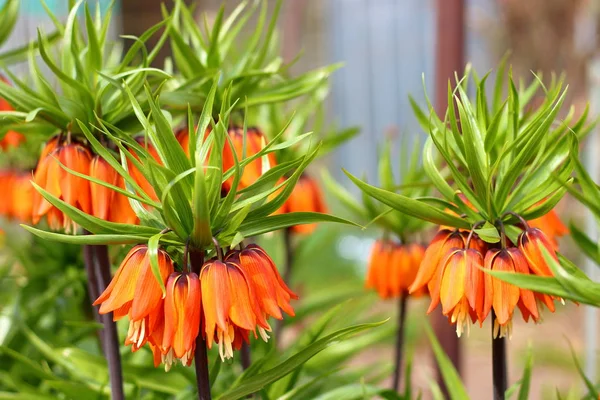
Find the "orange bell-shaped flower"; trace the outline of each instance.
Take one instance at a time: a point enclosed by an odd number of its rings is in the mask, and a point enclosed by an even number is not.
[[[5,150],[12,148],[17,147],[25,140],[25,136],[20,133],[10,130],[5,133],[5,134],[0,140],[0,149]],[[14,111],[14,108],[4,98],[0,98],[0,111]],[[4,76],[0,75],[0,80],[8,84],[8,80]]]
[[[486,313],[493,308],[496,318],[494,322],[494,337],[501,337],[510,336],[512,331],[512,318],[514,310],[520,299],[520,290],[518,287],[488,275],[485,278],[485,287],[486,295],[484,309]],[[495,271],[506,272],[516,272],[518,268],[516,264],[522,262],[520,253],[503,249],[493,249],[488,251],[485,257],[485,268]]]
[[[137,217],[130,205],[127,197],[105,186],[90,181],[92,211],[92,215],[101,219],[113,222],[135,224],[137,221]],[[97,179],[115,186],[125,189],[124,180],[122,176],[104,159],[97,155],[93,157],[90,167],[90,176]]]
[[[213,342],[217,342],[219,346],[219,353],[222,359],[233,357],[233,350],[241,347],[241,331],[254,331],[258,328],[259,333],[264,340],[269,340],[266,332],[271,330],[258,303],[255,289],[251,279],[241,266],[239,260],[231,258],[223,262],[214,258],[203,265],[200,274],[205,332],[208,348],[212,347]]]
[[[456,323],[457,334],[460,338],[465,326],[469,332],[470,323],[478,319],[481,325],[488,314],[484,311],[485,295],[484,274],[481,269],[484,265],[484,259],[481,253],[473,248],[468,249],[454,249],[445,259],[442,265],[442,277],[440,293],[440,299],[442,306],[442,313],[449,317],[451,323]]]
[[[246,139],[244,140],[244,135],[243,128],[237,127],[229,129],[228,133],[236,155],[239,162],[256,154],[264,148],[267,142],[265,135],[256,128],[248,128],[246,134]],[[240,179],[238,189],[242,189],[251,185],[266,172],[271,168],[277,164],[273,153],[269,153],[266,157],[260,157],[245,165],[243,173]],[[223,151],[223,172],[225,172],[234,166],[235,162],[231,146],[226,142]],[[223,185],[225,191],[230,190],[234,178],[230,177]],[[246,145],[245,152],[245,158],[244,155],[244,141]]]
[[[564,224],[559,217],[555,209],[538,218],[528,221],[529,226],[539,229],[544,232],[553,245],[555,249],[559,248],[557,238],[568,234],[569,230]]]
[[[194,273],[185,273],[175,272],[170,275],[167,284],[167,290],[164,307],[165,320],[162,347],[163,354],[162,359],[165,364],[165,370],[169,370],[176,359],[180,359],[183,365],[190,366],[193,359],[196,339],[200,330],[201,293],[199,277]]]
[[[398,297],[404,294],[408,294],[409,288],[413,283],[424,255],[424,250],[423,246],[416,244],[403,245],[387,240],[377,240],[372,247],[365,287],[375,289],[383,300],[392,297]],[[421,295],[426,291],[422,289],[413,294],[415,297]]]
[[[5,150],[18,147],[21,143],[25,141],[25,136],[15,131],[9,130],[5,134],[1,140],[0,138],[0,149]]]
[[[31,183],[32,176],[30,172],[23,172],[16,175],[12,183],[12,197],[11,202],[12,209],[11,211],[12,217],[18,221],[27,223],[31,222],[32,217],[33,201],[35,191]],[[7,188],[4,185],[2,187]]]
[[[539,228],[528,228],[520,234],[518,241],[518,246],[525,257],[530,267],[535,274],[541,276],[554,276],[542,252],[543,247],[553,259],[558,262],[554,246],[545,234]]]
[[[290,290],[281,277],[273,261],[265,251],[259,246],[255,244],[250,244],[241,251],[230,252],[226,257],[226,260],[236,260],[254,286],[257,299],[260,308],[264,314],[279,319],[283,318],[281,310],[291,316],[295,316],[294,311],[290,304],[290,299],[298,299],[298,297],[294,292]]]
[[[12,193],[14,190],[14,173],[9,170],[2,170],[0,173],[0,187],[8,193]],[[12,217],[13,203],[12,196],[0,196],[0,216],[7,218]]]
[[[66,171],[61,165],[84,175],[88,175],[92,156],[88,148],[78,142],[62,143],[51,140],[43,151],[34,176],[35,183],[56,197],[88,214],[91,212],[91,201],[89,181]],[[33,223],[37,224],[42,217],[48,215],[54,207],[38,193],[34,197],[34,201],[32,217]],[[74,228],[72,222],[63,215],[63,228],[67,230]],[[52,228],[58,228],[52,221],[56,221],[53,216],[47,219]]]
[[[431,303],[428,312],[431,312],[439,303],[440,291],[443,269],[441,266],[447,256],[455,249],[461,249],[465,247],[465,235],[458,231],[443,229],[437,233],[425,251],[423,258],[414,281],[410,287],[408,292],[413,293],[426,285],[429,291],[431,298]]]
[[[150,183],[146,178],[142,172],[137,168],[131,160],[127,161],[128,170],[129,174],[146,194],[154,201],[158,201],[158,197],[154,189]],[[146,143],[144,137],[139,137],[135,140],[147,150],[148,154],[158,163],[162,165],[162,162],[159,157],[158,153],[152,144]],[[130,150],[130,152],[136,160],[141,161],[140,157],[138,155],[134,150]]]
[[[138,245],[131,249],[119,267],[109,285],[93,304],[100,305],[99,314],[105,314],[113,311],[113,319],[117,321],[128,314],[130,321],[129,329],[126,340],[126,344],[132,344],[132,350],[136,350],[145,344],[152,332],[159,325],[163,307],[163,294],[160,286],[152,271],[147,245]],[[161,279],[165,282],[174,269],[173,264],[167,253],[159,248],[158,255],[158,263]]]
[[[323,195],[317,181],[306,174],[302,174],[298,180],[291,194],[286,201],[281,209],[283,213],[298,212],[311,212],[326,213],[327,209],[323,199]],[[302,225],[295,225],[291,227],[292,232],[303,234],[311,234],[318,224],[304,224]]]

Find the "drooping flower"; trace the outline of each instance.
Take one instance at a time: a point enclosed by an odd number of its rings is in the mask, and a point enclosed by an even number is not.
[[[88,214],[91,212],[91,201],[89,181],[68,172],[61,165],[84,175],[88,175],[92,156],[90,150],[84,145],[75,141],[62,142],[57,139],[49,141],[43,152],[34,175],[34,182],[51,194],[58,198]],[[60,226],[56,225],[62,218],[62,228],[68,230],[73,229],[72,222],[65,216],[56,219],[56,213],[62,214],[59,210],[51,211],[56,208],[36,191],[33,202],[32,222],[36,225],[43,216],[47,216],[50,227],[57,230]]]
[[[229,129],[228,134],[237,158],[240,162],[245,158],[253,156],[262,150],[267,144],[266,138],[262,132],[256,128],[248,128],[246,132],[246,136],[245,140],[243,128],[237,127]],[[240,179],[238,189],[242,189],[251,185],[270,169],[276,165],[275,157],[273,153],[269,153],[266,157],[260,157],[245,165],[243,173]],[[230,145],[226,142],[223,149],[223,172],[225,172],[235,165],[234,154]],[[234,178],[231,177],[223,184],[225,191],[230,190]],[[244,142],[245,144],[245,154],[244,151]]]
[[[0,170],[0,186],[8,193],[14,192],[14,175],[12,171],[8,170]],[[6,218],[10,218],[12,215],[12,196],[0,196],[0,215]]]
[[[510,336],[512,331],[512,321],[514,310],[520,299],[520,288],[487,274],[485,277],[485,288],[486,294],[484,310],[488,312],[493,309],[495,314],[494,327],[494,337],[501,337]],[[512,250],[506,249],[492,249],[487,252],[485,258],[485,268],[494,271],[515,273],[523,262],[522,255],[513,247]]]
[[[305,173],[303,173],[298,180],[291,194],[281,208],[279,213],[301,212],[311,212],[326,213],[327,209],[323,199],[322,193],[317,181]],[[303,224],[291,226],[291,230],[296,233],[305,234],[311,234],[318,224]]]
[[[265,333],[271,329],[265,318],[258,302],[255,289],[251,279],[242,267],[238,259],[232,257],[224,261],[216,259],[210,260],[203,265],[200,274],[205,333],[208,347],[212,348],[213,343],[217,341],[219,348],[219,353],[222,359],[233,357],[233,349],[240,350],[243,339],[247,339],[248,332],[258,330],[262,338],[266,341],[269,336]]]
[[[164,306],[164,328],[161,347],[162,351],[162,360],[165,364],[165,370],[169,370],[177,358],[184,365],[189,366],[193,360],[196,340],[200,330],[201,298],[200,282],[197,274],[174,272],[169,276],[166,287],[167,291]]]
[[[91,195],[92,215],[107,221],[122,223],[135,224],[137,221],[137,217],[130,205],[127,197],[105,186],[92,182],[90,184]],[[124,179],[103,157],[97,155],[92,158],[90,169],[90,176],[92,177],[125,190]]]
[[[540,229],[529,227],[521,233],[518,239],[518,246],[525,257],[531,269],[536,275],[543,276],[553,276],[551,269],[543,256],[542,249],[545,249],[549,256],[558,262],[554,246],[545,234]]]
[[[145,344],[156,328],[160,325],[163,308],[163,294],[159,283],[152,270],[148,249],[147,245],[137,245],[131,249],[119,267],[109,285],[93,304],[100,305],[99,313],[104,314],[112,312],[115,321],[127,316],[129,317],[129,328],[125,343],[133,345],[131,350],[135,351]],[[167,253],[159,248],[158,253],[158,264],[161,278],[164,283],[174,269],[171,259]]]
[[[465,233],[456,230],[442,229],[435,236],[425,251],[423,258],[414,281],[410,287],[408,292],[413,293],[426,285],[431,297],[431,303],[428,312],[433,311],[440,301],[440,290],[443,273],[442,265],[449,254],[456,249],[462,249],[465,247],[466,237]],[[476,239],[472,240],[471,247],[475,247]]]
[[[477,320],[482,324],[487,315],[484,309],[485,297],[489,293],[485,291],[484,280],[484,274],[481,269],[484,265],[484,259],[481,253],[473,248],[454,248],[442,263],[442,276],[440,292],[440,299],[442,307],[442,314],[448,316],[451,323],[455,323],[457,334],[460,337],[465,327],[469,331],[470,322]]]
[[[557,238],[565,235],[569,233],[569,229],[565,226],[559,217],[556,211],[554,209],[546,214],[536,219],[529,221],[528,222],[531,227],[539,229],[545,233],[553,245],[555,249],[559,248]]]
[[[34,189],[31,183],[32,176],[30,172],[22,172],[15,175],[12,184],[12,195],[11,204],[12,208],[11,213],[12,217],[21,222],[31,222],[33,205]]]
[[[413,283],[425,252],[423,246],[416,244],[412,244],[404,245],[387,240],[377,240],[372,247],[365,286],[367,288],[374,288],[382,299],[386,299],[392,297],[397,297],[408,293],[409,288]],[[421,295],[425,292],[424,287],[412,294],[415,296]]]
[[[496,316],[494,323],[494,336],[502,337],[511,335],[513,314],[516,305],[520,310],[523,318],[526,322],[531,318],[536,323],[541,321],[542,310],[544,305],[553,313],[555,309],[553,296],[547,295],[520,288],[487,274],[485,280],[486,301],[483,309],[487,312],[493,308]],[[513,247],[502,249],[494,249],[487,252],[485,259],[485,267],[494,271],[538,275],[539,269],[535,269],[520,248]]]
[[[19,146],[25,140],[25,136],[13,130],[8,130],[5,134],[0,141],[0,149],[5,150]],[[14,108],[4,98],[0,98],[0,111],[14,111]],[[0,75],[0,80],[8,84],[8,80],[4,76]]]
[[[283,319],[281,310],[291,316],[295,316],[294,311],[290,304],[290,299],[298,299],[298,297],[294,292],[290,290],[281,277],[273,261],[267,253],[259,246],[255,244],[250,244],[240,251],[231,252],[226,256],[226,260],[239,260],[239,266],[243,269],[250,281],[253,285],[259,306],[264,315],[268,315],[278,319]]]
[[[150,183],[144,175],[131,160],[127,161],[128,170],[129,174],[143,191],[154,201],[158,201],[158,197],[154,189]],[[162,164],[158,153],[152,144],[146,142],[144,137],[139,137],[135,139],[140,145],[146,149],[148,153],[154,160],[160,164]],[[130,152],[137,161],[141,161],[140,157],[135,151],[131,150]]]

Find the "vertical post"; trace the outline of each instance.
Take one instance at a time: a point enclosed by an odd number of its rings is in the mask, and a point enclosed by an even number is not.
[[[454,83],[454,73],[463,71],[465,62],[464,45],[465,38],[464,29],[464,0],[436,0],[437,20],[436,51],[435,96],[435,104],[438,114],[443,115],[448,107],[447,100],[447,87],[449,78]],[[461,370],[461,360],[460,343],[453,327],[441,313],[439,306],[434,312],[432,322],[436,336],[441,346],[449,357],[459,374]],[[437,373],[437,381],[446,398],[449,398],[447,389],[443,383],[440,371],[436,367]]]

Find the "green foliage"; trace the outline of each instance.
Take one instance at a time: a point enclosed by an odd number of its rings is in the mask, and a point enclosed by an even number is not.
[[[375,224],[386,232],[393,232],[400,240],[405,240],[425,229],[427,225],[421,220],[409,215],[397,207],[396,199],[416,199],[428,197],[432,185],[426,179],[425,171],[418,163],[420,148],[420,144],[417,139],[413,146],[412,153],[408,151],[406,140],[402,140],[400,158],[399,183],[397,182],[393,169],[392,142],[388,139],[379,151],[379,179],[382,190],[368,184],[344,172],[365,192],[361,204],[340,184],[334,180],[327,171],[323,171],[323,180],[330,193],[332,193],[343,206],[368,226]],[[383,205],[373,201],[372,197],[377,198],[371,193],[379,191],[385,192],[382,196],[386,200],[379,199]],[[409,204],[418,207],[422,207],[419,203],[415,201]],[[435,217],[423,219],[430,221]]]
[[[286,202],[301,175],[312,161],[358,133],[356,129],[340,131],[323,121],[323,103],[328,92],[327,78],[338,66],[325,67],[293,78],[277,53],[276,13],[268,20],[266,2],[239,5],[227,19],[222,8],[210,30],[197,27],[192,10],[178,0],[172,10],[164,10],[164,20],[138,37],[124,36],[132,44],[126,52],[123,43],[108,38],[112,7],[104,14],[89,9],[87,1],[74,2],[64,22],[47,10],[56,31],[48,35],[41,31],[28,47],[1,54],[2,62],[29,61],[30,77],[9,76],[15,86],[0,82],[0,93],[16,110],[1,113],[0,134],[14,129],[25,134],[32,147],[14,150],[15,160],[21,151],[37,158],[41,143],[57,133],[74,138],[105,160],[124,179],[124,188],[74,170],[57,159],[58,165],[68,173],[126,196],[140,221],[138,225],[109,222],[85,213],[34,182],[35,191],[80,227],[74,234],[48,231],[46,226],[25,226],[24,244],[10,247],[11,258],[1,271],[2,299],[0,311],[12,318],[5,331],[0,329],[0,397],[23,398],[109,398],[108,370],[98,338],[99,323],[93,321],[79,253],[81,244],[113,244],[114,260],[120,260],[131,244],[147,243],[151,268],[165,294],[157,259],[159,249],[168,251],[177,261],[187,243],[213,254],[213,235],[222,247],[235,246],[243,240],[303,223],[328,222],[354,224],[348,220],[325,214],[306,212],[272,215]],[[211,388],[215,398],[242,398],[254,392],[273,398],[291,398],[351,396],[354,382],[364,379],[364,392],[397,399],[391,392],[377,387],[390,367],[366,369],[346,368],[346,361],[391,335],[391,330],[370,322],[381,314],[339,319],[335,312],[322,312],[335,303],[358,295],[361,310],[366,310],[373,299],[364,300],[355,286],[333,295],[330,291],[306,295],[289,327],[301,326],[317,319],[317,325],[292,345],[276,350],[272,344],[252,343],[253,365],[242,374],[238,362],[221,363],[216,350],[209,351]],[[145,349],[132,353],[121,347],[126,397],[147,399],[188,398],[196,395],[194,371],[177,365],[168,374],[152,367],[151,353]],[[276,154],[278,161],[253,184],[243,188],[238,183],[251,162]],[[244,148],[241,157],[234,151],[234,166],[223,170],[223,150],[235,146],[228,134],[230,126],[243,126]],[[265,125],[268,138],[258,153],[246,152],[248,124]],[[172,43],[174,71],[167,63],[163,69],[151,67],[164,43]],[[254,16],[258,16],[257,26],[248,43],[243,43],[242,27]],[[155,193],[148,193],[131,172],[136,168]],[[184,128],[190,147],[182,148],[175,133]],[[127,324],[118,323],[120,338],[127,332]],[[222,194],[223,182],[232,182],[228,194]],[[151,37],[159,39],[155,48],[146,48]],[[292,99],[298,101],[293,107],[281,104]],[[10,286],[13,276],[24,283]],[[25,249],[32,244],[37,250],[29,254]],[[49,82],[57,81],[57,91]]]
[[[456,80],[456,88],[448,87],[448,109],[442,118],[435,112],[428,98],[426,110],[421,108],[411,99],[411,104],[421,126],[429,135],[423,153],[423,168],[429,179],[445,200],[434,203],[396,194],[384,186],[378,189],[350,176],[363,192],[397,210],[420,219],[458,228],[468,228],[481,221],[487,222],[483,236],[485,240],[493,243],[499,239],[498,223],[515,224],[515,220],[509,213],[516,213],[527,219],[537,218],[551,210],[564,194],[571,181],[570,177],[575,165],[577,140],[588,132],[587,111],[575,122],[573,109],[560,123],[555,123],[567,92],[563,87],[563,79],[553,78],[547,88],[538,77],[528,86],[516,87],[510,71],[506,80],[504,63],[499,69],[494,87],[494,102],[487,102],[486,89],[487,75],[480,79],[468,69],[464,78]],[[468,94],[467,84],[473,78],[476,92],[472,99]],[[541,95],[543,100],[538,106],[531,102],[535,95]],[[503,90],[508,94],[502,99]]]

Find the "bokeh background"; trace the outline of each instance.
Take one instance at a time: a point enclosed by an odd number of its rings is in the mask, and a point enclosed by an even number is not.
[[[410,142],[424,135],[413,116],[408,99],[409,94],[422,104],[424,79],[429,97],[436,103],[436,74],[441,65],[439,39],[442,27],[458,34],[444,39],[454,41],[444,49],[470,62],[481,75],[492,69],[509,51],[514,77],[530,81],[535,70],[547,77],[553,72],[566,73],[569,86],[569,101],[579,113],[590,99],[594,115],[598,115],[600,87],[597,37],[600,26],[600,2],[587,0],[285,0],[278,25],[284,60],[291,61],[301,52],[301,57],[291,70],[294,74],[327,64],[341,62],[344,66],[334,74],[327,106],[327,117],[341,128],[359,126],[362,132],[329,156],[318,168],[325,168],[341,183],[358,196],[357,192],[341,171],[342,167],[377,182],[377,150],[385,137],[408,137]],[[528,346],[532,345],[535,362],[531,398],[555,397],[555,391],[581,386],[569,349],[569,340],[593,381],[597,378],[597,312],[568,303],[554,314],[545,316],[543,327],[517,322],[510,345],[511,382],[519,378]],[[338,296],[361,292],[369,248],[378,231],[323,226],[300,244],[296,267],[295,283],[318,295],[331,297],[332,304]],[[472,399],[486,398],[491,384],[489,329],[472,328],[470,337],[461,338],[463,376]],[[117,0],[118,17],[112,35],[130,34],[137,35],[161,19],[161,2],[157,0]],[[409,344],[416,347],[413,377],[416,386],[426,389],[429,380],[435,378],[434,367],[421,326],[426,300],[411,303]],[[22,45],[34,37],[37,27],[51,31],[51,24],[39,0],[21,1],[22,11],[15,32],[4,50]],[[563,220],[586,228],[594,235],[591,218],[567,199],[560,207]],[[391,331],[384,335],[381,346],[364,348],[363,360],[389,362]],[[561,245],[567,254],[592,276],[597,276],[566,238]],[[214,16],[221,4],[221,0],[194,0],[197,10]],[[594,133],[586,150],[592,174],[597,174],[597,145]],[[67,0],[46,0],[46,5],[58,15],[66,15]],[[394,305],[377,303],[373,298],[372,313],[392,314]],[[333,212],[344,215],[345,211],[330,198],[329,205]],[[228,0],[225,7],[231,11],[240,1]],[[27,68],[24,64],[13,67],[18,72]],[[97,0],[108,6],[109,0]],[[271,8],[276,2],[268,0]]]

